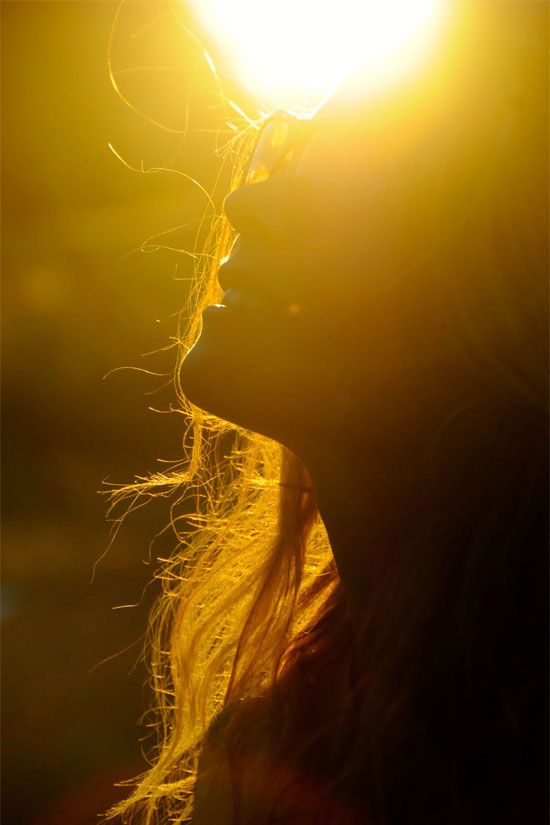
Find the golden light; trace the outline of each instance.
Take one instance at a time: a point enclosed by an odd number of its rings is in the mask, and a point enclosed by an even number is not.
[[[255,94],[260,103],[269,108],[284,106],[292,108],[308,108],[319,104],[353,69],[364,68],[369,70],[370,84],[375,90],[409,69],[426,51],[442,20],[448,0],[275,0],[192,0],[198,20],[215,40],[223,60]]]

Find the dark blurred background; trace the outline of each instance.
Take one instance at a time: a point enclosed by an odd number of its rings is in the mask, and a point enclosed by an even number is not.
[[[175,540],[167,532],[149,550],[149,542],[168,520],[167,500],[156,502],[126,519],[111,549],[91,572],[109,543],[105,498],[97,494],[104,480],[117,484],[160,467],[156,459],[173,460],[181,455],[182,417],[151,412],[149,407],[165,410],[174,399],[170,380],[175,354],[169,347],[193,269],[193,259],[177,249],[193,250],[208,199],[185,176],[165,171],[143,174],[126,168],[108,148],[108,142],[134,169],[169,168],[194,176],[220,203],[227,177],[213,189],[221,165],[214,148],[223,142],[224,111],[214,79],[186,25],[198,31],[183,2],[125,2],[114,27],[118,3],[110,0],[8,0],[2,3],[2,86],[3,484],[3,808],[4,825],[82,825],[93,822],[120,793],[112,786],[146,767],[141,750],[148,730],[137,723],[148,704],[144,667],[138,660],[148,609],[157,589],[152,580],[155,556],[169,551]],[[141,113],[132,110],[113,89],[108,72],[108,44],[111,31],[113,71],[122,93]]]

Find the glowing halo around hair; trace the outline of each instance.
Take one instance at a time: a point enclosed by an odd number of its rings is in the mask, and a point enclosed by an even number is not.
[[[329,95],[349,72],[361,68],[369,70],[373,88],[379,88],[412,66],[426,51],[441,21],[449,0],[268,0],[191,0],[198,21],[216,42],[222,60],[254,93],[261,103],[269,108],[278,107],[301,108],[316,105]]]

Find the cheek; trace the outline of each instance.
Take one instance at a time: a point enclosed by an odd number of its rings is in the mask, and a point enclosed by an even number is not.
[[[311,312],[307,325],[308,340],[302,351],[308,352],[327,394],[339,394],[350,410],[359,415],[375,414],[388,408],[411,404],[413,399],[420,400],[425,388],[439,376],[445,364],[444,330],[432,282],[427,276],[391,281],[363,271],[352,261],[333,273],[332,282],[325,287],[320,283],[310,306]]]
[[[289,205],[290,229],[297,241],[296,245],[301,266],[318,273],[318,288],[342,287],[351,293],[351,299],[369,300],[389,288],[399,290],[418,269],[437,241],[438,216],[441,210],[438,168],[427,150],[414,156],[371,163],[334,171],[334,177],[317,185],[306,180],[298,182]]]
[[[334,277],[330,290],[319,289],[304,311],[291,321],[269,322],[252,314],[246,319],[229,312],[213,318],[205,324],[199,340],[185,360],[181,370],[181,386],[191,402],[217,416],[291,446],[291,439],[312,432],[338,435],[339,430],[363,424],[370,420],[392,420],[399,411],[406,411],[420,394],[420,376],[427,368],[431,347],[426,347],[425,323],[421,324],[403,290],[399,294],[387,292],[385,299],[376,299],[364,278],[360,289],[349,289],[350,272]]]

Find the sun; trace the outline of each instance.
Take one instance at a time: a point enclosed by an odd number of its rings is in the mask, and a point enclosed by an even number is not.
[[[385,84],[406,71],[425,53],[441,22],[449,0],[320,0],[192,0],[197,19],[215,40],[222,60],[254,93],[261,104],[267,108],[279,107],[300,108],[314,107],[330,94],[346,75],[358,68],[367,68],[373,89]]]

